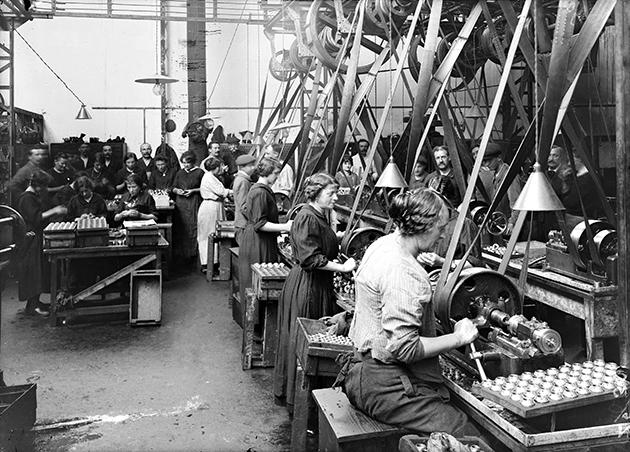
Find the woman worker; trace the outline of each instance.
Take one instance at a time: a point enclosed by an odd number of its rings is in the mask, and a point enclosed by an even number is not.
[[[197,243],[197,215],[201,200],[199,193],[204,171],[196,166],[196,159],[195,154],[191,151],[185,151],[180,158],[183,167],[176,174],[173,184],[173,193],[175,197],[176,215],[173,229],[174,241],[174,251],[177,258],[184,264],[192,264],[197,255],[198,244]]]
[[[335,299],[333,284],[333,272],[351,272],[357,266],[353,258],[349,259],[343,264],[333,262],[339,253],[338,236],[329,225],[328,216],[336,202],[338,185],[332,177],[324,173],[318,173],[305,180],[304,193],[307,203],[297,215],[291,227],[291,242],[294,258],[300,263],[292,268],[287,278],[280,297],[279,334],[280,339],[276,358],[274,380],[274,393],[277,398],[285,397],[288,405],[293,405],[294,385],[296,364],[295,357],[295,343],[290,340],[296,317],[317,318],[334,315]]]
[[[245,290],[251,287],[251,280],[252,274],[251,265],[255,263],[271,263],[278,262],[279,254],[278,250],[277,237],[279,233],[289,231],[291,223],[278,223],[278,211],[273,192],[271,188],[280,173],[280,164],[275,160],[265,157],[256,165],[259,176],[257,183],[253,184],[247,196],[245,214],[247,218],[247,222],[241,238],[239,261],[239,278],[241,303],[245,302]]]
[[[226,189],[218,177],[225,168],[225,166],[220,159],[211,156],[204,160],[204,167],[206,171],[201,181],[200,194],[203,200],[198,211],[198,234],[197,239],[202,272],[205,272],[207,267],[208,247],[208,236],[216,231],[216,221],[225,219],[225,211],[223,202],[224,198],[231,194],[232,190]],[[218,252],[214,253],[215,262],[212,262],[213,266],[213,274],[218,271]]]
[[[107,217],[107,209],[106,204],[102,196],[94,192],[94,182],[87,176],[80,176],[75,183],[78,194],[72,197],[67,206],[68,212],[67,217],[70,221],[84,214],[89,214],[96,217]]]
[[[338,378],[350,402],[360,410],[379,421],[425,434],[438,431],[460,436],[466,434],[479,435],[474,426],[467,423],[466,415],[449,403],[449,393],[444,385],[438,359],[439,354],[471,343],[478,335],[477,329],[470,319],[462,319],[455,324],[453,333],[437,336],[432,303],[432,289],[427,273],[416,259],[420,252],[429,250],[444,233],[449,217],[448,209],[441,197],[428,188],[396,195],[388,212],[396,226],[396,231],[379,239],[367,248],[355,278],[356,308],[349,335],[357,350],[356,359],[346,364]]]
[[[42,270],[43,256],[42,252],[43,230],[48,219],[56,215],[66,215],[67,209],[63,206],[57,206],[46,211],[43,210],[40,195],[46,188],[50,177],[39,169],[33,173],[26,189],[19,197],[17,203],[17,210],[23,218],[26,226],[26,234],[21,248],[18,275],[19,282],[18,291],[19,301],[26,301],[25,313],[29,315],[36,314],[48,316],[48,306],[39,301],[39,297],[42,291]]]
[[[157,220],[155,213],[155,202],[153,198],[144,188],[144,180],[140,174],[130,174],[125,181],[127,191],[121,198],[118,210],[114,217],[114,221],[119,222],[126,220]]]

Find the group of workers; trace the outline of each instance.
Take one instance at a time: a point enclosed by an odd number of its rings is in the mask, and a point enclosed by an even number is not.
[[[274,395],[289,406],[293,403],[296,363],[292,332],[297,317],[320,318],[338,313],[333,286],[334,272],[354,273],[356,307],[349,334],[357,350],[347,362],[337,380],[353,405],[377,420],[419,432],[445,431],[456,435],[477,433],[464,414],[449,403],[437,360],[438,354],[471,343],[478,335],[477,327],[467,318],[456,323],[452,334],[437,336],[432,304],[432,291],[427,269],[441,265],[461,196],[453,171],[447,146],[440,145],[433,147],[434,172],[427,173],[427,159],[418,159],[407,190],[392,198],[388,212],[396,230],[374,242],[367,249],[360,263],[351,258],[342,263],[337,262],[342,231],[337,231],[330,220],[340,187],[355,188],[364,170],[375,180],[381,170],[373,163],[368,166],[365,160],[370,143],[361,139],[356,155],[342,159],[341,170],[334,176],[320,172],[304,179],[302,196],[306,203],[293,220],[280,222],[276,193],[291,195],[295,184],[292,166],[281,164],[278,146],[267,147],[257,156],[240,151],[237,143],[229,143],[227,159],[217,144],[210,144],[209,155],[200,163],[193,152],[184,152],[179,159],[168,153],[153,154],[147,142],[140,147],[141,159],[129,152],[119,168],[106,145],[92,160],[80,148],[78,157],[70,163],[64,154],[56,154],[53,168],[46,174],[41,167],[47,151],[33,148],[27,163],[12,180],[9,188],[20,193],[16,204],[28,227],[40,239],[31,241],[30,256],[41,258],[41,233],[46,222],[67,214],[70,219],[83,214],[106,215],[104,201],[122,195],[111,221],[138,218],[155,218],[155,204],[145,188],[167,191],[173,198],[176,210],[173,249],[183,265],[200,259],[202,271],[210,271],[207,255],[207,241],[218,220],[225,218],[224,200],[234,199],[236,241],[240,244],[239,273],[242,301],[251,282],[251,263],[279,262],[278,234],[288,232],[294,261],[279,299],[279,337],[274,378]],[[549,157],[549,176],[552,187],[568,207],[576,193],[588,194],[583,164],[574,175],[564,150],[554,146]],[[509,167],[502,160],[503,149],[492,142],[485,151],[480,179],[488,196],[494,196]],[[33,274],[21,275],[20,299],[27,300],[27,312],[46,313],[39,299],[39,284],[33,284]],[[509,219],[508,235],[514,222],[512,208],[521,188],[521,180],[516,177],[500,207]]]

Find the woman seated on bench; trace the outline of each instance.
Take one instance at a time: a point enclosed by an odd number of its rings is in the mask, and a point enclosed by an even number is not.
[[[443,234],[450,218],[448,209],[441,197],[430,189],[419,189],[396,196],[388,212],[397,227],[394,232],[375,241],[366,251],[355,278],[356,308],[349,335],[358,349],[354,359],[346,364],[338,380],[353,405],[376,420],[420,433],[440,431],[458,435],[478,435],[476,428],[468,422],[465,414],[449,403],[449,394],[443,382],[438,359],[439,354],[470,343],[479,335],[476,326],[468,319],[461,320],[455,324],[453,333],[437,337],[432,302],[432,288],[427,274],[417,259],[419,253],[430,250]]]

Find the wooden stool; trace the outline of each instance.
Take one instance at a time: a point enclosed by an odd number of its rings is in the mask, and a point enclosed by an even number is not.
[[[319,451],[330,452],[370,452],[397,451],[400,438],[407,433],[407,431],[375,420],[357,410],[352,406],[343,391],[330,388],[315,390],[311,393],[318,407],[319,431]]]
[[[207,255],[207,262],[206,277],[207,281],[225,281],[229,280],[231,276],[230,253],[230,249],[236,245],[235,241],[234,221],[224,221],[220,220],[216,222],[216,231],[208,236]],[[217,241],[219,245],[218,250],[219,273],[216,277],[213,272],[214,258],[214,246]]]
[[[278,310],[278,300],[289,270],[284,264],[252,264],[252,289],[246,289],[245,316],[243,327],[242,366],[244,371],[253,367],[274,367],[278,337],[278,326],[277,322]],[[254,350],[254,327],[257,322],[258,317],[263,330],[262,345],[262,351],[257,354]]]

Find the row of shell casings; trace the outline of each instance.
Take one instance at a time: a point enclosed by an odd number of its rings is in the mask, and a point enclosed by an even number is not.
[[[612,391],[625,392],[626,388],[626,379],[617,374],[618,365],[614,363],[594,362],[589,361],[584,363],[566,364],[557,368],[550,368],[546,370],[537,370],[533,372],[525,372],[519,375],[513,374],[506,377],[498,377],[493,380],[486,380],[481,383],[483,387],[487,389],[526,407],[580,397]]]

